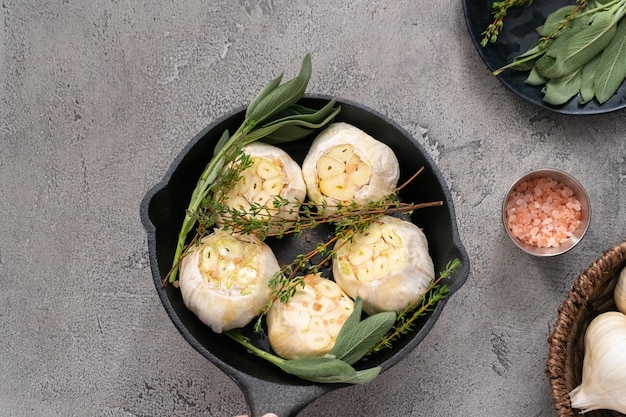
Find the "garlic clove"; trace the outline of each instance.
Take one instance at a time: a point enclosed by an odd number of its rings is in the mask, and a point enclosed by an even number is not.
[[[585,354],[583,362],[582,383],[569,393],[572,408],[580,409],[582,413],[594,410],[605,409],[617,411],[626,414],[626,349],[626,315],[620,312],[611,311],[600,314],[592,320],[587,329],[584,336]]]

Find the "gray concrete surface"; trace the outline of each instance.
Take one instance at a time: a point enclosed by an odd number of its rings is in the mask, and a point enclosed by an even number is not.
[[[312,52],[314,71],[309,91],[334,95],[363,103],[392,117],[420,139],[443,172],[454,197],[461,236],[473,264],[467,284],[450,299],[442,316],[424,342],[401,363],[368,385],[339,389],[316,400],[301,412],[300,416],[555,416],[544,371],[549,330],[559,306],[575,277],[606,249],[626,237],[625,111],[590,117],[571,117],[545,111],[516,97],[489,74],[468,37],[460,1],[417,2],[409,0],[325,0],[149,1],[4,0],[0,9],[0,353],[0,416],[231,416],[249,411],[238,385],[190,347],[171,323],[158,299],[150,274],[146,237],[139,218],[139,203],[188,141],[215,117],[247,102],[265,82],[284,69],[292,77],[305,53]],[[587,188],[595,212],[585,241],[564,256],[537,260],[521,253],[507,240],[499,218],[502,196],[512,181],[526,171],[547,165],[573,173]]]

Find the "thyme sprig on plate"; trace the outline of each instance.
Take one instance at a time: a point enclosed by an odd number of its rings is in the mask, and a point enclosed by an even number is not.
[[[502,1],[495,1],[492,6],[492,12],[494,19],[490,25],[485,30],[482,34],[481,46],[485,46],[490,43],[495,43],[504,25],[504,19],[507,15],[509,9],[526,5],[530,5],[534,0],[504,0]]]

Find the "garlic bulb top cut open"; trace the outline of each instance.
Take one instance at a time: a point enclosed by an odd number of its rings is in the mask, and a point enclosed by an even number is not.
[[[385,216],[372,223],[364,232],[355,234],[352,240],[346,239],[338,239],[334,249],[337,255],[333,261],[333,277],[342,289],[354,299],[360,296],[363,300],[363,309],[368,315],[383,311],[400,311],[410,303],[416,303],[427,290],[435,275],[433,262],[428,251],[428,242],[422,230],[412,223],[390,216]]]
[[[179,285],[185,306],[214,331],[220,333],[224,330],[243,327],[259,314],[269,301],[270,293],[269,280],[280,268],[275,256],[270,248],[253,235],[244,235],[216,229],[213,234],[207,236],[183,258],[180,266]]]
[[[310,274],[304,277],[304,287],[298,286],[296,293],[285,303],[276,300],[267,314],[268,337],[271,347],[280,356],[286,359],[295,359],[314,356],[322,356],[330,352],[335,343],[337,335],[345,322],[354,309],[354,302],[341,289],[336,283],[317,274]]]
[[[226,196],[225,204],[230,207],[242,211],[249,211],[252,204],[267,208],[256,217],[266,216],[270,214],[288,220],[296,219],[298,209],[306,197],[306,186],[303,179],[300,166],[283,150],[275,146],[260,142],[253,142],[242,149],[250,157],[252,165],[241,172],[241,179],[231,191]],[[282,205],[278,210],[274,203],[277,196],[287,201],[287,205]],[[223,226],[223,220],[218,218],[218,225]]]
[[[626,315],[620,312],[611,311],[600,314],[593,319],[586,330],[584,340],[585,350],[583,362],[582,381],[580,385],[570,392],[571,406],[585,412],[600,409],[605,409],[617,411],[626,415]]]
[[[309,197],[317,207],[326,206],[326,212],[333,212],[337,204],[345,205],[354,202],[360,206],[380,199],[393,192],[399,178],[399,163],[391,148],[354,126],[343,122],[338,122],[330,125],[315,138],[303,163],[302,170]]]
[[[626,314],[626,267],[621,270],[616,286],[614,290],[614,299],[618,310],[622,313]]]

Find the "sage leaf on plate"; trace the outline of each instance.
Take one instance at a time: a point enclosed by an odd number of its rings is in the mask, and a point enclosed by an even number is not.
[[[591,23],[572,35],[567,42],[562,44],[556,53],[557,64],[561,71],[561,76],[569,74],[580,68],[605,48],[611,41],[615,35],[616,25],[611,12],[603,12],[594,17]]]
[[[540,75],[535,65],[530,71],[528,76],[524,83],[535,86],[539,86],[545,84],[546,82],[546,78]]]
[[[600,54],[599,54],[590,61],[583,66],[581,73],[581,83],[579,101],[581,105],[586,103],[590,101],[594,98],[595,92],[594,87],[596,75],[596,70],[598,62],[599,62]]]
[[[614,37],[602,53],[597,64],[594,85],[595,95],[599,103],[603,103],[612,97],[626,78],[626,20],[623,20],[617,27]]]
[[[372,315],[361,321],[360,318],[362,306],[362,300],[358,297],[355,303],[355,308],[348,320],[344,324],[338,335],[334,346],[331,352],[332,355],[350,364],[355,363],[371,350],[380,340],[395,324],[396,316],[395,312],[383,312]]]
[[[560,8],[555,11],[547,16],[544,24],[537,28],[537,32],[541,37],[550,35],[560,29],[563,21],[577,8],[573,5],[569,5]]]
[[[579,93],[581,85],[581,74],[582,70],[580,67],[579,69],[563,77],[549,80],[543,89],[544,99],[547,103],[554,105],[560,105],[565,103]]]

